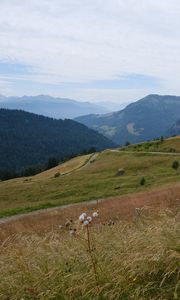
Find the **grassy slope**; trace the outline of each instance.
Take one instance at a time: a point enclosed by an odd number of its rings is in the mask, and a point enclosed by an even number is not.
[[[80,168],[88,162],[92,155],[93,154],[88,154],[90,155],[84,155],[76,157],[54,168],[48,170],[44,172],[38,174],[33,177],[39,180],[41,180],[53,178],[57,173],[60,173],[61,175],[65,175],[79,169]]]
[[[178,137],[173,137],[166,139],[163,141],[158,140],[136,144],[128,145],[130,146],[121,148],[121,150],[129,151],[133,151],[137,152],[141,151],[158,152],[179,153],[180,153],[180,136],[176,136]]]
[[[44,208],[94,199],[102,198],[136,192],[166,183],[174,182],[180,180],[180,175],[175,173],[171,166],[174,157],[166,154],[163,155],[146,153],[129,153],[111,150],[100,153],[96,161],[86,167],[68,175],[56,178],[52,176],[52,172],[56,173],[57,169],[49,171],[50,177],[46,173],[26,179],[25,178],[15,179],[0,183],[0,215],[1,217]],[[139,182],[141,176],[145,176],[147,182],[145,187],[140,187]],[[116,173],[119,168],[125,168],[125,175],[121,177],[116,176]],[[77,158],[77,165],[73,160],[73,167],[79,165],[81,158]],[[180,138],[174,140],[178,146],[180,149]],[[69,169],[72,169],[72,162],[71,160]],[[84,157],[81,163],[88,158]],[[68,170],[66,163],[66,171]]]

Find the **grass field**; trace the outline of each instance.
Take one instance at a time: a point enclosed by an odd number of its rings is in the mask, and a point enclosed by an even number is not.
[[[50,299],[57,300],[174,300],[180,300],[180,174],[172,168],[172,163],[175,159],[180,161],[178,150],[180,139],[176,138],[173,142],[173,147],[177,149],[164,154],[161,146],[160,153],[153,153],[152,149],[139,151],[129,146],[124,151],[114,150],[108,150],[92,156],[84,156],[75,158],[58,167],[29,178],[20,178],[0,183],[0,217],[36,210],[48,207],[53,209],[37,211],[31,214],[0,221],[0,300],[46,300]],[[87,212],[89,216],[98,209],[99,215],[87,228],[78,222],[78,217],[83,212]],[[118,169],[124,169],[125,173],[121,176],[117,176]],[[144,186],[140,186],[140,180],[143,176],[146,180]],[[69,203],[75,204],[61,208],[54,208]],[[88,204],[90,199],[102,199]],[[54,176],[58,172],[65,175]]]
[[[161,210],[148,214],[147,210],[130,221],[123,221],[119,220],[114,224],[103,223],[95,220],[94,226],[89,226],[89,233],[90,245],[88,241],[87,230],[74,219],[72,225],[76,230],[75,235],[70,235],[70,228],[57,229],[40,236],[34,233],[24,235],[20,233],[5,240],[1,246],[0,275],[0,299],[40,299],[71,300],[80,299],[89,300],[93,299],[116,300],[178,300],[180,295],[180,280],[179,267],[180,255],[178,209],[173,210]],[[101,209],[98,215],[101,219]],[[109,218],[112,213],[109,209]]]
[[[0,217],[9,216],[15,214],[51,207],[94,199],[105,198],[127,194],[150,189],[166,183],[177,182],[180,180],[180,174],[175,172],[171,167],[172,163],[174,159],[180,159],[180,155],[175,157],[167,154],[162,154],[140,153],[136,152],[132,153],[108,150],[99,154],[95,161],[82,168],[65,176],[53,177],[57,169],[40,174],[30,178],[22,178],[0,182]],[[75,169],[85,162],[90,157],[76,158],[66,164],[66,171],[72,170],[72,164]],[[125,172],[124,176],[115,176],[119,168],[124,168]],[[140,186],[139,182],[143,175],[146,180],[145,186]]]

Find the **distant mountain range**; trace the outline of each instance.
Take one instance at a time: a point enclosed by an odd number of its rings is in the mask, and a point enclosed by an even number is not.
[[[76,118],[75,120],[91,128],[96,130],[104,135],[110,139],[114,142],[122,145],[128,141],[132,143],[141,142],[141,141],[153,139],[162,135],[167,135],[168,131],[179,118],[180,120],[180,97],[174,96],[166,96],[154,95],[152,94],[134,103],[130,104],[124,109],[117,112],[105,114],[92,114]]]
[[[66,119],[64,118],[72,119],[82,115],[91,114],[100,114],[109,112],[111,110],[104,106],[99,104],[95,104],[87,102],[82,102],[64,98],[57,98],[49,96],[44,95],[34,96],[12,97],[6,97],[0,94],[0,108],[14,109],[18,109],[50,117],[58,119]]]
[[[112,142],[102,135],[95,131],[83,125],[72,120],[57,120],[22,111],[14,110],[0,109],[0,170],[6,169],[7,170],[20,170],[23,168],[38,164],[45,164],[50,157],[55,157],[59,159],[75,154],[78,154],[93,147],[99,150],[115,146],[113,142]]]

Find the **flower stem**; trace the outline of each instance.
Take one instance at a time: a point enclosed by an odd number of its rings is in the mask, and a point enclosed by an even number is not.
[[[90,235],[89,226],[86,226],[87,232],[87,238],[88,246],[88,250],[91,260],[93,268],[95,278],[97,286],[98,286],[98,278],[97,274],[96,263],[93,256],[92,251],[91,244]]]

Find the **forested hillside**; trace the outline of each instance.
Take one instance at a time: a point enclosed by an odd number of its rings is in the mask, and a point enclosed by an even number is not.
[[[26,167],[37,164],[42,164],[46,163],[49,157],[54,157],[61,159],[67,156],[78,154],[93,147],[98,151],[115,145],[102,135],[90,129],[83,125],[71,120],[57,120],[29,113],[23,111],[0,109],[0,170],[6,169],[13,170],[19,170]]]

